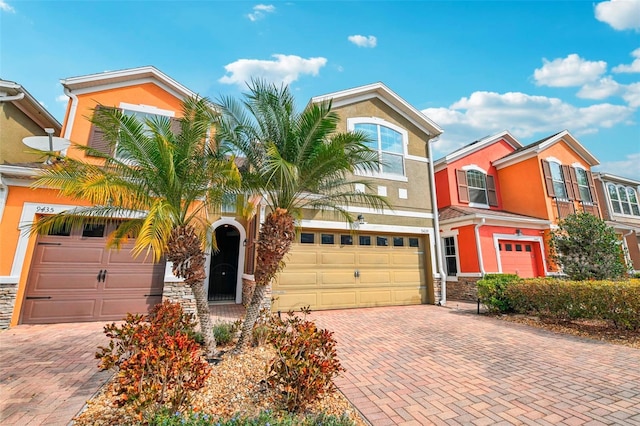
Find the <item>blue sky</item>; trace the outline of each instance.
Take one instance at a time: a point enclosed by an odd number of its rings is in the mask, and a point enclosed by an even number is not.
[[[567,128],[603,165],[597,169],[640,180],[640,0],[580,1],[292,1],[253,2],[237,1],[36,1],[0,0],[0,78],[20,83],[61,121],[66,101],[59,79],[99,72],[152,65],[195,92],[212,98],[243,93],[245,81],[253,76],[290,84],[301,108],[311,97],[380,81],[441,126],[445,131],[437,145],[436,158],[484,136],[508,130],[524,145]]]

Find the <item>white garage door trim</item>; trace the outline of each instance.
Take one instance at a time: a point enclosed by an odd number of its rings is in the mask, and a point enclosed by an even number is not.
[[[545,258],[545,252],[543,240],[543,237],[531,236],[524,235],[520,236],[513,234],[493,234],[494,251],[495,250],[498,267],[498,272],[503,273],[501,257],[499,247],[499,240],[506,240],[515,241],[530,242],[537,243],[539,247],[541,255],[541,259],[544,271],[537,272],[546,274],[547,270],[547,266]]]

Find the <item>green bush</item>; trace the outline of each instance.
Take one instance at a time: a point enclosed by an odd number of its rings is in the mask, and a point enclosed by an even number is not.
[[[493,313],[500,312],[509,312],[511,309],[509,302],[505,295],[505,290],[510,284],[519,280],[518,276],[514,274],[486,274],[483,278],[477,282],[478,296],[480,302],[487,306],[488,310]]]
[[[95,357],[101,360],[99,367],[103,370],[112,369],[116,371],[115,385],[116,405],[131,405],[139,414],[148,409],[155,410],[159,406],[165,406],[174,411],[189,402],[192,391],[202,388],[210,372],[209,366],[202,358],[202,348],[194,339],[194,321],[192,316],[184,313],[180,304],[165,302],[155,306],[150,314],[146,316],[128,314],[123,324],[119,326],[113,323],[104,327],[105,334],[111,339],[106,347],[99,347]]]
[[[214,325],[213,330],[215,339],[218,344],[223,345],[227,345],[233,340],[234,336],[238,329],[237,322],[219,322]]]
[[[514,282],[505,289],[504,295],[509,305],[516,313],[533,314],[562,320],[579,319],[594,319],[611,321],[618,327],[634,330],[640,329],[640,279],[633,279],[617,281],[574,281],[555,279],[528,279]]]
[[[276,351],[276,355],[269,367],[269,376],[266,382],[277,390],[281,403],[289,412],[299,412],[324,394],[333,392],[335,388],[333,381],[334,376],[344,371],[337,357],[335,346],[336,342],[330,331],[323,329],[318,329],[314,323],[289,312],[284,319],[273,317],[269,334],[269,340],[273,345]],[[305,314],[309,313],[308,308],[301,310]]]
[[[173,412],[166,410],[161,410],[154,415],[148,422],[149,426],[313,426],[317,425],[328,426],[355,426],[355,423],[346,416],[339,417],[324,414],[299,416],[289,413],[280,414],[267,410],[262,412],[256,417],[244,417],[236,416],[230,419],[216,419],[206,414]]]

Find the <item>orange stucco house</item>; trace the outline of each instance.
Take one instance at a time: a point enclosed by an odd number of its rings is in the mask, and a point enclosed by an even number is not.
[[[597,195],[591,169],[599,162],[566,130],[523,147],[507,130],[474,142],[436,161],[435,171],[441,238],[447,277],[448,298],[474,300],[477,294],[475,282],[487,273],[515,273],[522,277],[534,277],[551,275],[558,272],[548,260],[547,234],[559,219],[578,211],[586,211],[600,217]]]

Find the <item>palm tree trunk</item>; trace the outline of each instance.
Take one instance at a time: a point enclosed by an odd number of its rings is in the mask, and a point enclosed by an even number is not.
[[[253,329],[263,303],[266,286],[270,284],[278,271],[284,266],[283,261],[284,256],[288,253],[295,238],[295,224],[293,216],[286,210],[279,208],[267,215],[261,227],[257,243],[257,258],[255,274],[256,285],[253,296],[247,310],[239,339],[234,352],[240,352],[251,344]]]
[[[200,239],[194,229],[189,226],[180,226],[173,230],[168,243],[167,259],[173,263],[173,275],[184,279],[184,284],[189,286],[192,290],[195,298],[197,316],[205,343],[206,357],[210,359],[217,355],[216,343],[210,313],[203,282],[206,277],[205,264],[205,257]]]

